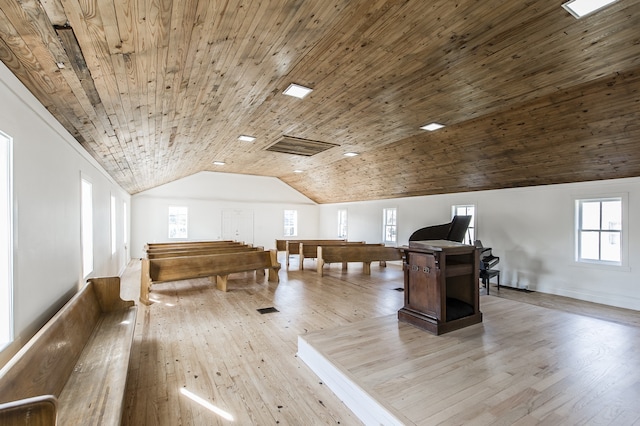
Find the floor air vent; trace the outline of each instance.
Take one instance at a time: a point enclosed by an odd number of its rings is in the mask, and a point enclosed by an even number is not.
[[[266,149],[268,151],[284,153],[305,156],[311,156],[340,145],[330,143],[286,136],[283,136],[280,140]]]
[[[280,312],[274,307],[269,307],[265,308],[260,308],[256,310],[261,314],[265,314],[269,313]]]

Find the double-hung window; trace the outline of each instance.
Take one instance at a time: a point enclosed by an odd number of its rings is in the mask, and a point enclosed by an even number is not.
[[[384,244],[393,245],[397,243],[397,208],[384,208],[383,211],[383,240]]]
[[[342,239],[346,239],[347,237],[347,210],[345,209],[339,209],[338,212],[338,238]]]
[[[297,210],[284,210],[284,236],[286,237],[297,236],[298,232],[297,231],[298,222],[297,215]]]
[[[173,239],[184,239],[188,238],[188,207],[184,206],[169,206],[168,221],[168,238]]]
[[[463,243],[466,244],[473,245],[477,239],[476,235],[475,216],[475,205],[453,205],[452,210],[453,216],[471,216],[471,220],[464,238]]]
[[[622,197],[612,197],[610,198],[584,199],[576,200],[576,221],[577,225],[576,240],[576,258],[577,262],[597,263],[615,265],[621,265],[623,244],[622,237],[623,201]]]
[[[93,188],[92,183],[84,178],[81,178],[81,231],[82,253],[82,265],[83,277],[86,278],[89,274],[93,272],[94,263],[93,246]]]
[[[13,256],[12,193],[12,139],[0,132],[0,351],[13,340],[13,278],[12,274]]]

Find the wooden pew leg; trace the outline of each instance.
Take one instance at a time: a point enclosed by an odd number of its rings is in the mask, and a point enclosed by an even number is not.
[[[371,273],[371,262],[363,262],[363,273],[366,275],[370,275]]]
[[[266,277],[265,276],[265,270],[263,269],[258,269],[254,272],[256,273],[256,278],[257,280],[259,275],[262,278]]]
[[[268,281],[273,282],[279,282],[279,277],[278,272],[279,274],[280,265],[277,260],[277,252],[273,250],[270,250],[270,256],[271,264],[272,266],[268,268]]]
[[[387,266],[386,261],[383,260],[379,262],[379,266],[381,267],[385,267]]]
[[[322,258],[318,258],[317,261],[317,271],[321,277],[324,275],[324,267],[325,263],[323,259]]]
[[[141,273],[140,296],[140,302],[146,305],[150,305],[151,303],[149,296],[150,289],[151,285],[149,273],[149,263],[148,259],[142,259],[141,266]]]
[[[342,270],[345,271],[348,269],[348,262],[343,262],[342,265]]]
[[[218,275],[216,278],[217,283],[216,285],[217,289],[222,290],[220,291],[226,292],[227,290],[227,281],[228,275]]]

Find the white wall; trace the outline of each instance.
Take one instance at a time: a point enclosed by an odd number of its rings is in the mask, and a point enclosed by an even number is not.
[[[0,63],[0,130],[13,139],[13,224],[14,259],[13,266],[14,293],[13,297],[14,329],[17,341],[43,324],[84,282],[81,276],[80,201],[80,175],[84,175],[93,183],[94,207],[94,276],[117,276],[128,262],[121,229],[124,223],[122,203],[126,201],[130,206],[130,196],[113,181],[15,77],[4,64]],[[118,250],[115,256],[111,256],[110,239],[110,194],[116,197],[118,209]]]
[[[188,240],[218,240],[222,238],[222,212],[226,209],[249,211],[253,212],[253,239],[246,242],[269,249],[275,247],[275,239],[283,239],[283,213],[285,209],[298,210],[298,238],[317,238],[319,220],[317,204],[276,178],[213,172],[202,172],[132,196],[132,218],[131,253],[132,257],[144,257],[144,244],[152,242],[168,242],[168,206],[173,205],[188,207]]]
[[[449,222],[451,218],[451,205],[476,204],[477,238],[482,241],[484,246],[493,248],[493,254],[500,257],[501,284],[621,307],[640,310],[640,228],[635,220],[640,214],[640,177],[617,180],[500,190],[406,198],[378,201],[320,205],[320,237],[335,237],[337,230],[337,210],[345,207],[348,212],[348,239],[379,243],[382,238],[382,208],[398,207],[398,245],[407,245],[410,234],[421,227]],[[626,231],[626,263],[622,268],[579,264],[574,261],[574,199],[583,198],[627,194]]]

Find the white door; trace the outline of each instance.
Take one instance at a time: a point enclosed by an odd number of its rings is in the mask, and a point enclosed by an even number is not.
[[[227,209],[222,211],[222,240],[233,240],[243,242],[246,244],[253,244],[254,240],[253,211],[251,210]]]

